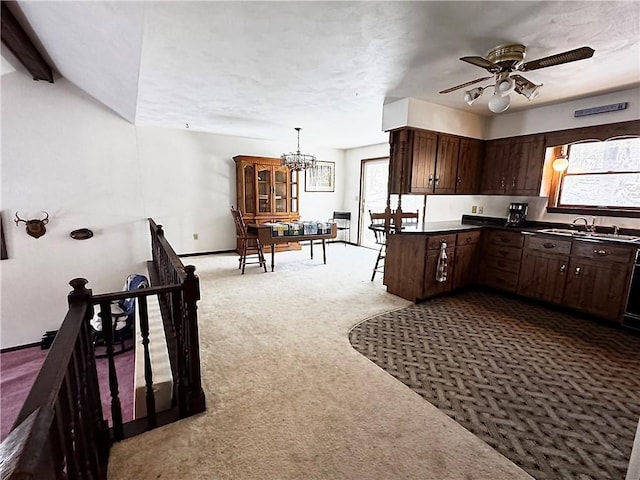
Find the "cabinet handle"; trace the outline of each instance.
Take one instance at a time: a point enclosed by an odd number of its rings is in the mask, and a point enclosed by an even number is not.
[[[555,248],[556,245],[550,242],[547,242],[543,244],[543,247],[548,249]]]
[[[466,241],[467,243],[471,243],[473,239],[471,238],[473,237],[466,237]]]
[[[601,249],[600,250],[594,249],[593,253],[598,255],[603,256],[610,255],[611,253],[605,250]]]
[[[457,182],[458,184],[462,183],[462,181],[461,177],[458,176],[457,178]]]
[[[433,180],[433,177],[431,176],[429,176],[428,183],[431,184],[432,184]]]
[[[576,267],[574,272],[576,276],[579,276],[581,272],[581,267]]]
[[[512,187],[516,187],[516,178],[514,175],[512,182]]]
[[[560,274],[564,274],[566,270],[566,264],[562,264],[560,268]]]
[[[506,180],[505,177],[502,177],[500,183],[500,187],[503,188],[505,187]]]
[[[439,182],[439,178],[437,175],[435,178],[435,183],[438,183]]]

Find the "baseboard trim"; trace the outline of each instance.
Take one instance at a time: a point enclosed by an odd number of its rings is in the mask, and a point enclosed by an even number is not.
[[[37,342],[33,343],[27,344],[17,346],[0,349],[0,354],[19,350],[33,347],[42,345],[41,344],[41,342]]]
[[[180,254],[176,255],[180,258],[188,257],[201,256],[209,255],[220,254],[232,253],[236,251],[235,249],[231,249],[227,250],[210,251],[202,252],[197,252]]]

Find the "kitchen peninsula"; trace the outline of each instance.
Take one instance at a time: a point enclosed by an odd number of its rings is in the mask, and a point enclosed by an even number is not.
[[[529,222],[522,227],[504,227],[504,219],[464,215],[461,221],[423,223],[388,235],[384,275],[384,282],[388,292],[415,302],[470,285],[481,285],[563,306],[625,325],[625,312],[632,277],[640,246],[640,232],[624,232],[630,235],[610,233],[605,226],[601,232],[590,234],[566,225]]]

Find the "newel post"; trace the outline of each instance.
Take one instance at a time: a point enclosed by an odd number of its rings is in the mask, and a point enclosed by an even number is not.
[[[197,303],[200,299],[199,279],[195,273],[195,267],[192,265],[188,265],[183,268],[186,275],[183,284],[183,296],[187,315],[188,329],[187,327],[188,337],[186,340],[188,345],[189,384],[190,390],[188,394],[189,409],[192,414],[201,412],[205,410],[206,406],[205,396],[201,384],[201,374],[199,348],[199,340],[197,310]]]
[[[85,288],[89,281],[84,278],[75,278],[68,282],[73,289],[68,295],[68,305],[70,306],[86,303],[87,307],[81,330],[81,335],[84,339],[84,362],[86,366],[86,381],[88,408],[90,413],[90,423],[95,436],[94,440],[97,447],[98,458],[103,465],[107,464],[111,444],[108,424],[104,419],[100,394],[93,340],[90,333],[89,322],[94,312],[92,302],[92,290]]]

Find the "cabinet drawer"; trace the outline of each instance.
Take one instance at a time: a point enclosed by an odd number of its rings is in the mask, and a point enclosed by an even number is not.
[[[517,288],[518,280],[518,273],[507,272],[490,268],[485,268],[481,273],[481,282],[485,285],[495,288],[515,292]]]
[[[454,246],[456,243],[456,234],[446,234],[444,235],[431,235],[427,237],[427,249],[430,250],[440,249],[441,242],[446,242],[448,246]]]
[[[528,236],[525,241],[525,248],[531,250],[554,254],[560,254],[567,255],[571,252],[572,241],[563,239],[541,236]]]
[[[481,235],[481,231],[471,231],[457,234],[456,245],[462,245],[478,243],[480,239]]]
[[[516,248],[498,245],[486,245],[484,251],[484,256],[488,258],[489,257],[497,257],[504,260],[520,262],[522,251],[520,248]]]
[[[519,232],[513,232],[494,230],[489,231],[489,243],[497,245],[502,245],[516,247],[522,248],[524,240],[523,235]]]
[[[610,263],[624,263],[631,264],[634,258],[636,248],[632,247],[618,246],[613,246],[608,244],[584,241],[574,241],[571,253],[572,255]]]
[[[520,267],[520,259],[514,260],[509,260],[502,257],[491,256],[486,258],[485,259],[483,264],[486,268],[490,268],[503,271],[515,273],[517,275],[519,271]]]

